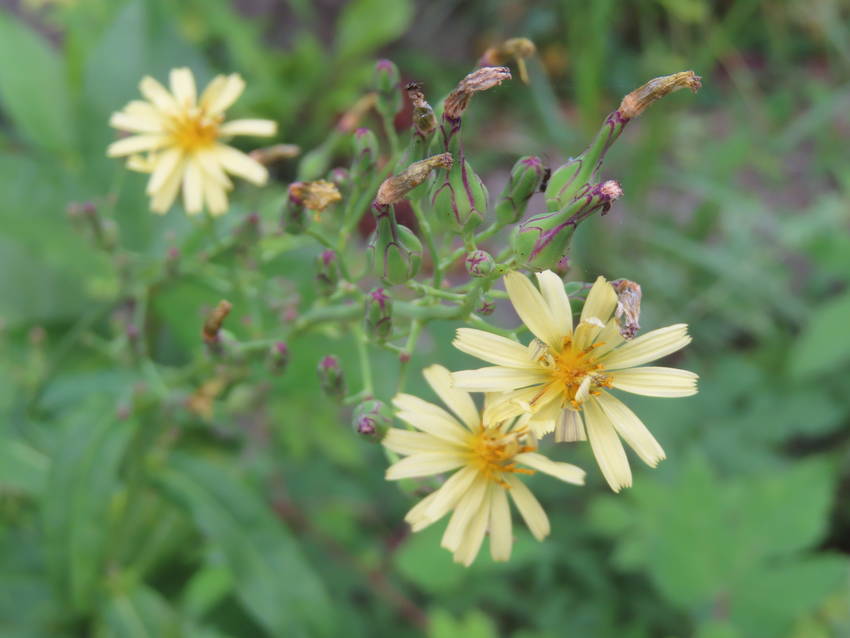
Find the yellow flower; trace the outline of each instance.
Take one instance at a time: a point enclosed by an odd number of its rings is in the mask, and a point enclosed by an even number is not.
[[[532,534],[540,541],[550,532],[549,521],[539,502],[519,478],[518,474],[532,474],[537,470],[574,484],[584,484],[584,470],[570,464],[553,461],[538,453],[528,430],[511,419],[499,422],[483,421],[469,393],[451,387],[450,373],[444,367],[435,365],[426,369],[423,376],[457,418],[440,407],[408,394],[398,394],[393,401],[398,418],[416,428],[417,432],[392,427],[382,442],[387,448],[406,457],[389,467],[386,474],[388,480],[430,476],[456,470],[436,491],[426,497],[410,510],[405,518],[414,531],[419,531],[453,512],[440,544],[453,553],[455,561],[468,566],[475,560],[487,530],[490,535],[490,550],[493,560],[504,561],[510,557],[512,542],[512,525],[508,497],[509,493]]]
[[[111,116],[110,126],[134,134],[112,143],[107,150],[107,156],[114,157],[128,156],[127,168],[151,174],[146,190],[151,199],[151,209],[158,213],[167,213],[182,185],[184,208],[188,214],[198,214],[206,205],[212,215],[222,215],[228,209],[227,192],[234,187],[227,173],[241,177],[257,185],[263,185],[268,177],[267,168],[252,158],[221,141],[235,135],[271,136],[276,133],[276,122],[254,118],[224,122],[224,112],[236,101],[246,85],[238,73],[214,78],[198,99],[193,74],[187,67],[170,71],[170,92],[152,77],[144,77],[140,84],[140,91],[147,101],[135,100]]]
[[[633,448],[640,458],[653,467],[665,457],[663,449],[638,417],[624,404],[606,390],[612,388],[646,396],[679,397],[695,394],[697,375],[688,371],[664,367],[639,366],[679,350],[690,342],[685,323],[655,330],[630,341],[624,340],[612,315],[618,305],[614,288],[600,276],[590,290],[578,324],[574,330],[570,303],[561,280],[554,272],[536,273],[540,291],[524,275],[514,272],[505,277],[506,290],[517,313],[536,338],[527,346],[488,332],[466,328],[459,329],[454,344],[458,349],[496,365],[479,369],[457,372],[452,375],[455,387],[471,391],[504,393],[487,407],[486,418],[502,419],[525,413],[529,415],[528,425],[538,437],[555,430],[555,441],[589,440],[600,469],[614,492],[632,484],[631,471],[620,437]]]

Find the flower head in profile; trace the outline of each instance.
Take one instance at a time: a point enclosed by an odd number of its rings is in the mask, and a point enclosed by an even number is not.
[[[455,561],[468,566],[474,561],[483,542],[485,533],[489,532],[491,557],[498,561],[509,560],[512,544],[512,525],[508,494],[513,501],[532,533],[540,541],[550,532],[548,519],[539,502],[520,479],[521,475],[539,471],[573,484],[584,484],[584,470],[570,464],[552,461],[538,452],[527,428],[510,419],[497,422],[483,420],[469,393],[452,388],[450,374],[444,367],[434,365],[424,371],[424,377],[455,416],[438,406],[407,394],[398,394],[394,400],[398,418],[412,426],[416,431],[391,428],[382,442],[387,448],[406,457],[388,468],[386,476],[390,480],[430,476],[455,471],[444,483],[410,510],[405,518],[415,532],[421,530],[453,512],[440,544],[453,553]]]
[[[574,327],[571,307],[561,279],[551,271],[537,273],[539,290],[523,275],[513,271],[505,277],[506,289],[516,312],[535,337],[527,346],[489,332],[466,328],[459,329],[454,344],[458,349],[495,365],[473,370],[457,372],[452,375],[455,386],[471,391],[503,393],[487,409],[484,417],[497,420],[527,413],[529,426],[538,437],[554,430],[556,441],[589,440],[600,469],[614,492],[631,485],[632,476],[621,438],[648,464],[653,467],[665,457],[662,448],[640,419],[623,403],[610,392],[612,388],[646,396],[679,397],[695,394],[697,375],[686,370],[642,365],[681,349],[690,342],[685,323],[655,330],[629,341],[622,338],[617,318],[613,317],[619,298],[610,283],[600,276],[590,290],[578,324]]]
[[[228,208],[227,192],[233,188],[228,173],[262,186],[269,177],[266,168],[256,160],[223,142],[234,135],[271,136],[276,133],[276,122],[260,119],[243,119],[224,122],[225,112],[242,93],[245,83],[238,74],[216,76],[198,98],[194,77],[189,68],[177,68],[170,72],[170,92],[152,77],[144,77],[139,88],[145,100],[135,100],[110,117],[110,126],[132,134],[111,144],[106,153],[113,158],[128,156],[127,168],[151,174],[146,191],[151,198],[151,209],[158,213],[167,213],[182,186],[183,201],[187,214],[200,213],[205,206],[213,216],[225,213]]]

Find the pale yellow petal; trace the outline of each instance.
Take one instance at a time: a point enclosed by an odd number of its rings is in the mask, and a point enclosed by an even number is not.
[[[423,515],[435,520],[442,518],[447,512],[454,508],[467,491],[471,488],[473,483],[478,476],[478,471],[473,467],[467,466],[462,468],[449,477],[436,493],[435,497],[423,511]]]
[[[218,160],[217,155],[214,151],[208,150],[201,150],[195,152],[193,156],[198,163],[203,172],[208,176],[217,182],[226,189],[230,189],[232,185],[231,179],[227,176]]]
[[[182,170],[182,150],[175,148],[170,148],[157,155],[154,161],[154,168],[150,178],[146,187],[146,194],[152,195],[159,191],[165,183],[173,177],[174,173]]]
[[[581,314],[581,320],[586,320],[592,317],[599,319],[603,324],[608,321],[615,309],[617,304],[617,296],[612,286],[606,281],[604,277],[599,276],[594,283],[589,292]]]
[[[189,160],[186,163],[183,182],[183,202],[185,211],[190,215],[200,213],[203,208],[203,187],[200,170],[194,161]]]
[[[549,270],[547,270],[536,274],[541,293],[548,306],[553,317],[565,335],[571,334],[573,325],[572,314],[569,300],[565,290],[563,280],[555,273]]]
[[[605,323],[600,319],[596,317],[590,317],[580,320],[578,325],[574,331],[573,336],[573,347],[578,350],[585,350],[594,342],[605,327]]]
[[[453,345],[459,350],[493,364],[516,368],[537,368],[537,363],[533,361],[526,346],[501,336],[481,330],[469,328],[458,328]]]
[[[204,198],[207,204],[210,214],[214,216],[219,216],[227,212],[228,208],[228,201],[225,187],[215,180],[207,176],[203,181],[204,193]]]
[[[183,169],[185,162],[181,159],[177,166],[166,179],[157,191],[151,194],[151,208],[153,212],[164,214],[170,209],[176,197],[182,182]]]
[[[173,96],[156,80],[149,76],[145,76],[141,81],[139,87],[140,91],[144,97],[154,105],[158,110],[168,114],[173,114],[178,110],[178,106]]]
[[[437,452],[452,449],[453,445],[445,440],[432,436],[422,432],[415,432],[398,428],[390,428],[384,437],[381,442],[384,446],[393,451],[405,455],[410,455],[422,452]]]
[[[152,173],[156,167],[157,163],[157,156],[154,154],[143,155],[139,154],[134,154],[127,158],[125,166],[130,170],[131,170],[143,173]]]
[[[512,523],[509,503],[506,490],[499,485],[493,490],[490,506],[490,517],[489,524],[491,557],[495,561],[506,561],[510,558],[513,540],[512,533]]]
[[[687,332],[687,324],[677,324],[652,331],[634,339],[607,354],[599,359],[608,370],[629,368],[641,365],[655,360],[677,351],[690,343],[691,339]]]
[[[141,135],[136,135],[124,138],[110,144],[107,150],[108,157],[118,157],[135,154],[140,152],[156,150],[168,145],[168,137],[164,135],[150,134],[145,134]]]
[[[161,121],[157,118],[144,117],[124,112],[116,112],[111,115],[109,125],[114,128],[132,133],[145,134],[164,134],[164,129]]]
[[[423,370],[423,376],[434,391],[447,406],[453,412],[470,428],[475,428],[482,422],[477,408],[469,393],[454,386],[451,375],[445,367],[438,365],[433,365]]]
[[[538,385],[547,382],[550,376],[537,369],[520,369],[497,366],[490,366],[472,370],[459,371],[451,374],[455,387],[475,392],[498,392],[514,390],[533,385]]]
[[[478,510],[470,519],[461,543],[453,555],[454,561],[468,567],[475,559],[482,545],[489,521],[493,489],[497,486],[489,484]]]
[[[244,153],[232,147],[221,144],[214,146],[214,151],[219,162],[226,171],[243,178],[257,185],[264,185],[268,178],[268,173],[266,168],[261,164]]]
[[[603,392],[597,399],[599,404],[613,425],[617,432],[622,438],[638,455],[644,462],[654,468],[666,456],[661,446],[639,418],[623,403],[607,392]]]
[[[593,351],[594,357],[600,357],[619,346],[625,341],[620,332],[620,327],[615,317],[607,321],[604,328],[596,335],[594,342],[596,346]]]
[[[183,108],[189,108],[194,107],[197,97],[195,81],[191,69],[184,67],[171,70],[170,75],[170,84],[171,90],[178,104]]]
[[[469,520],[478,510],[487,488],[488,482],[481,477],[477,478],[462,496],[457,504],[441,539],[441,546],[453,552],[457,550],[463,540]]]
[[[510,272],[504,278],[505,286],[512,304],[523,323],[543,342],[554,348],[560,348],[563,338],[567,333],[558,326],[541,294],[525,276],[517,272]]]
[[[690,396],[697,393],[697,385],[698,375],[690,371],[666,367],[640,367],[612,372],[611,376],[614,388],[641,395],[659,397],[681,397]]]
[[[558,396],[551,392],[542,397],[542,402],[535,403],[535,410],[532,417],[528,420],[527,424],[532,430],[535,436],[540,438],[553,431],[560,420],[563,409],[561,405],[561,401],[555,400]]]
[[[502,393],[498,398],[494,398],[485,410],[484,417],[486,423],[493,423],[507,419],[526,413],[535,413],[542,409],[552,401],[557,399],[560,394],[554,386],[535,386],[514,391]]]
[[[399,419],[426,433],[457,445],[463,446],[467,444],[469,432],[464,428],[452,417],[447,414],[445,417],[423,412],[402,412],[395,414]]]
[[[437,521],[425,515],[425,511],[435,499],[439,490],[438,490],[426,496],[422,500],[409,510],[404,519],[410,526],[413,532],[419,531]]]
[[[510,487],[509,493],[517,508],[533,536],[538,540],[542,540],[551,532],[548,517],[537,499],[525,485],[513,475],[509,475],[504,478]]]
[[[587,440],[584,423],[580,412],[566,408],[562,411],[560,420],[554,432],[554,442],[570,442]]]
[[[443,408],[433,403],[431,403],[413,395],[402,393],[398,393],[392,400],[393,405],[400,411],[414,413],[422,413],[443,418],[450,421],[454,421],[453,417]]]
[[[531,468],[547,474],[566,482],[578,485],[583,485],[585,480],[585,471],[577,466],[567,463],[553,461],[541,454],[533,452],[529,452],[519,454],[514,457],[516,462],[523,464]]]
[[[632,486],[632,475],[624,449],[611,421],[594,399],[584,403],[584,413],[587,435],[593,452],[602,473],[614,492],[618,492],[623,488]]]
[[[246,135],[253,136],[261,136],[265,137],[275,135],[277,131],[277,124],[275,121],[263,119],[241,119],[229,121],[223,124],[219,129],[220,134],[226,136]]]
[[[467,460],[460,453],[438,452],[422,453],[409,456],[395,463],[386,470],[386,480],[392,480],[429,476],[449,471],[464,465]]]
[[[226,110],[239,98],[245,87],[245,83],[239,74],[232,74],[228,76],[217,76],[207,87],[201,97],[199,105],[207,114],[212,116],[221,114]]]

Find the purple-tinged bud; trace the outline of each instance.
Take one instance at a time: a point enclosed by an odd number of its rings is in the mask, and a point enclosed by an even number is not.
[[[569,271],[571,264],[570,259],[568,255],[564,255],[555,265],[553,269],[557,275],[563,279]]]
[[[612,203],[622,195],[622,190],[616,181],[609,180],[585,189],[563,209],[534,216],[516,227],[511,237],[511,243],[518,265],[538,270],[553,268],[565,255],[575,230],[579,223],[597,211],[604,214],[609,210]]]
[[[546,170],[539,157],[527,156],[519,159],[512,169],[510,177],[501,194],[495,209],[496,217],[500,225],[506,225],[518,222],[525,213],[528,202],[532,196],[538,189],[544,177]]]
[[[491,315],[495,310],[496,307],[495,302],[492,297],[488,295],[484,295],[481,300],[479,307],[476,309],[476,313],[485,316]]]
[[[376,341],[383,341],[388,338],[392,331],[392,300],[383,288],[376,288],[367,293],[364,304],[364,327],[367,334]]]
[[[491,255],[487,252],[482,250],[476,250],[469,253],[465,260],[466,269],[470,276],[480,278],[489,276],[493,271],[495,267],[495,261]]]
[[[369,399],[359,404],[354,411],[352,421],[352,428],[356,433],[373,442],[379,442],[385,435],[392,423],[392,416],[390,411],[384,403],[376,399]]]
[[[351,177],[350,172],[346,167],[336,167],[331,170],[328,176],[330,182],[336,185],[338,189],[344,189],[350,182]]]
[[[360,179],[372,173],[380,155],[380,148],[378,140],[374,132],[367,128],[359,128],[354,132],[353,139],[353,158],[350,172],[352,180],[356,182]]]
[[[301,182],[295,182],[289,186],[287,199],[282,208],[281,223],[284,231],[290,234],[295,235],[303,233],[305,229],[307,221],[307,216],[305,210],[304,202],[301,196],[300,186]]]
[[[333,355],[327,355],[320,360],[318,367],[318,373],[320,384],[324,392],[329,396],[336,399],[341,399],[344,397],[346,386],[343,372],[337,357]]]
[[[376,105],[377,110],[386,118],[392,118],[401,110],[402,102],[402,96],[400,90],[400,74],[396,65],[391,60],[383,59],[376,62],[373,78],[373,86],[377,94]]]
[[[289,361],[289,349],[286,343],[282,341],[276,341],[269,350],[268,361],[268,367],[271,372],[278,375],[284,371]]]
[[[458,233],[470,232],[481,224],[488,207],[488,192],[482,181],[466,160],[462,159],[462,152],[459,158],[446,172],[433,182],[430,195],[431,203],[438,218],[445,226]]]
[[[325,250],[316,257],[316,278],[321,294],[327,296],[334,292],[339,281],[340,276],[338,260],[337,254],[331,250]]]

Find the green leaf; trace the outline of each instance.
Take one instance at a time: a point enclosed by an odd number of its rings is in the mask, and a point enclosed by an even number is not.
[[[436,609],[429,614],[430,625],[427,634],[428,638],[454,638],[460,636],[467,638],[497,638],[498,634],[495,623],[485,614],[479,610],[469,610],[462,619],[456,620],[453,616],[443,609]]]
[[[46,456],[24,442],[3,436],[0,440],[0,488],[21,492],[29,496],[40,496],[46,485],[50,462]]]
[[[97,638],[177,638],[185,634],[180,631],[180,621],[175,611],[159,593],[139,582],[128,587],[124,586],[107,599],[101,611],[101,624],[96,634]]]
[[[56,587],[71,609],[84,613],[92,607],[102,574],[110,536],[110,515],[111,497],[119,487],[118,467],[134,429],[133,422],[114,421],[110,408],[108,416],[92,417],[91,410],[86,410],[68,426],[57,446],[49,476],[43,513],[45,540],[49,571]]]
[[[345,60],[365,55],[397,39],[407,31],[413,17],[414,7],[411,0],[395,0],[389,3],[382,0],[354,0],[346,4],[337,26],[338,58]]]
[[[200,529],[215,549],[222,553],[227,567],[232,573],[238,598],[246,610],[272,635],[301,636],[309,637],[331,635],[333,628],[333,617],[327,613],[330,602],[321,581],[302,555],[297,543],[265,504],[243,483],[227,474],[224,467],[176,453],[160,476],[160,484],[168,494],[190,511]]]
[[[70,100],[63,62],[52,48],[28,26],[11,15],[5,10],[0,10],[0,106],[24,136],[31,142],[48,150],[55,151],[70,150],[74,139],[70,109]]]
[[[850,362],[850,340],[846,336],[847,329],[850,324],[850,291],[814,308],[808,321],[791,350],[790,357],[790,371],[797,378],[809,375],[825,374]]]

